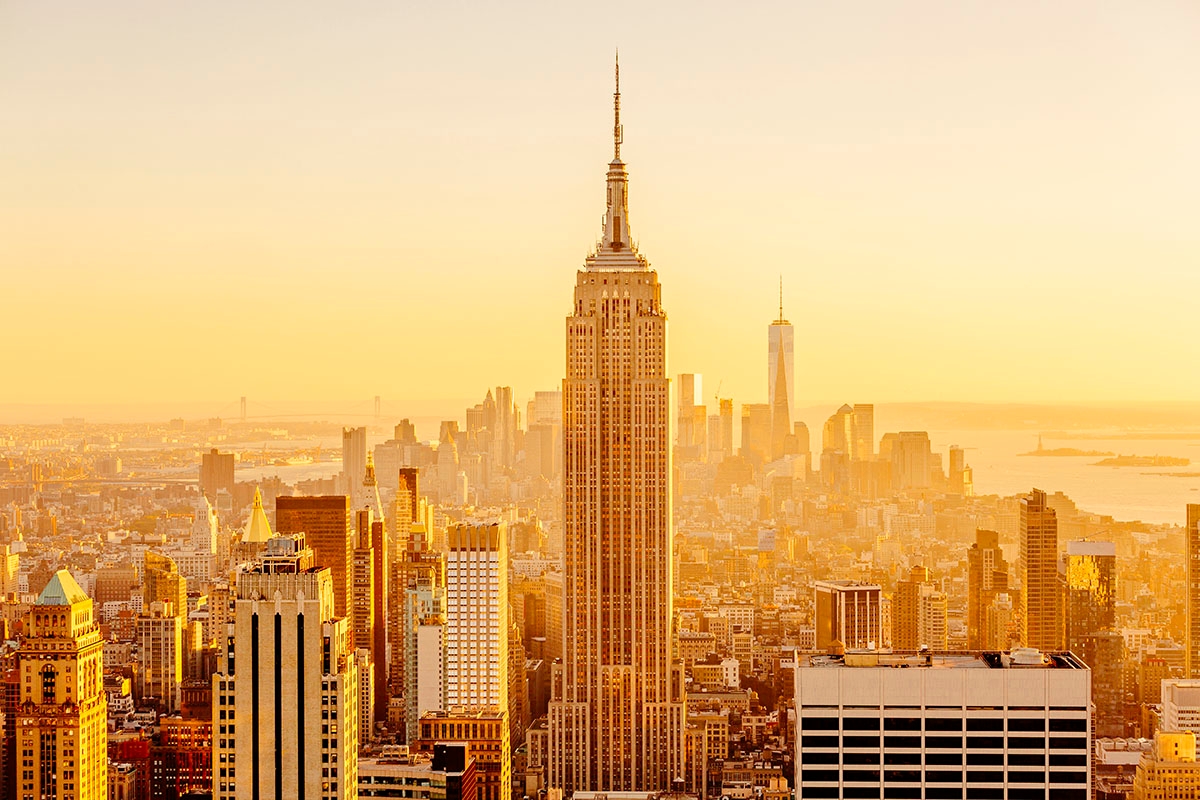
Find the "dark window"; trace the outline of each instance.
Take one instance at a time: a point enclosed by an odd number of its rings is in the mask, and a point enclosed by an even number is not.
[[[838,736],[820,736],[806,735],[802,737],[802,749],[815,748],[834,748],[838,747]]]
[[[831,794],[812,794],[812,790],[806,786],[802,791],[802,796],[806,798],[811,797],[836,797],[869,800],[877,800],[880,796],[880,788],[877,786],[856,786],[854,787],[844,787],[839,795],[837,787],[830,787]],[[821,792],[826,791],[822,787]]]
[[[1009,800],[1045,800],[1046,789],[1042,788],[1021,787],[1023,788],[1010,787],[1008,791]]]
[[[927,731],[962,731],[962,720],[958,718],[927,718],[925,721],[925,727]]]
[[[915,782],[919,783],[921,780],[921,770],[905,770],[889,769],[884,771],[884,780],[887,785],[896,782]]]
[[[859,769],[843,769],[843,781],[870,782],[878,783],[880,780],[880,771],[877,769],[873,770]]]
[[[843,746],[847,748],[868,748],[879,749],[879,736],[845,735],[842,740]]]
[[[962,788],[958,787],[927,786],[925,792],[925,797],[929,800],[959,800],[963,797]]]
[[[1004,800],[1004,789],[1000,788],[971,786],[966,786],[966,796],[968,800]]]
[[[921,736],[884,736],[884,745],[885,749],[898,748],[921,748]]]
[[[884,731],[921,731],[921,722],[920,718],[903,717],[889,717],[884,719]]]
[[[802,798],[829,798],[835,800],[840,797],[858,797],[859,795],[841,795],[838,786],[826,787],[821,787],[805,786],[802,790]],[[869,797],[878,797],[878,790],[876,789],[876,794]]]
[[[842,721],[843,730],[871,730],[878,731],[880,727],[880,722],[878,718],[856,717],[845,717]]]
[[[884,798],[918,799],[922,797],[921,785],[910,786],[892,785],[885,782],[884,789]]]
[[[954,772],[930,770],[925,772],[925,779],[927,782],[958,783],[962,781],[962,775],[961,771],[952,771]]]
[[[816,782],[836,781],[840,778],[838,770],[814,769],[802,769],[802,780],[807,783],[811,781]]]
[[[1004,720],[999,718],[988,718],[979,717],[967,719],[967,731],[1002,731],[1004,727]]]
[[[802,729],[807,730],[837,730],[838,726],[838,719],[835,717],[806,717],[802,719]]]
[[[1079,753],[1073,754],[1051,753],[1049,757],[1049,762],[1051,766],[1087,766],[1087,755]]]
[[[961,736],[931,736],[927,735],[925,739],[926,748],[958,749],[962,748],[963,740]]]
[[[1049,775],[1049,779],[1051,783],[1086,783],[1087,777],[1085,772],[1073,772],[1051,771]]]
[[[989,753],[969,752],[967,755],[967,761],[969,765],[1003,765],[1004,757],[1003,753]]]
[[[1089,796],[1089,790],[1085,788],[1065,789],[1059,788],[1052,789],[1054,800],[1088,800]]]
[[[884,765],[919,765],[921,762],[921,753],[917,752],[892,752],[884,750]]]
[[[1050,739],[1050,750],[1086,750],[1088,747],[1088,739],[1085,737],[1056,737],[1052,736]]]
[[[1053,718],[1049,720],[1049,730],[1052,732],[1087,732],[1087,719],[1069,719]]]
[[[965,780],[968,784],[981,783],[1002,783],[1004,779],[1004,773],[1000,771],[990,771],[968,770],[965,774]]]
[[[806,764],[835,764],[839,763],[839,754],[835,752],[830,753],[826,752],[807,752],[803,754],[803,762]]]
[[[926,765],[947,765],[960,766],[962,763],[962,752],[927,752],[925,755]]]
[[[1010,753],[1008,756],[1008,762],[1009,766],[1036,766],[1041,767],[1045,766],[1045,756],[1040,753]]]
[[[967,736],[967,747],[970,749],[1001,749],[1004,745],[1004,737]]]
[[[1008,720],[1008,727],[1009,731],[1028,731],[1045,732],[1045,719],[1016,718]]]
[[[1040,737],[1035,738],[1029,737],[1024,737],[1010,736],[1008,744],[1010,749],[1044,749],[1045,745],[1045,737]]]
[[[843,752],[841,755],[842,763],[848,765],[878,765],[880,762],[880,756],[878,751],[873,752]],[[838,763],[836,761],[838,754],[828,754],[834,756],[834,763]],[[806,756],[806,762],[809,757]]]
[[[1007,772],[1009,783],[1044,783],[1045,779],[1045,773],[1041,772],[1010,770]]]

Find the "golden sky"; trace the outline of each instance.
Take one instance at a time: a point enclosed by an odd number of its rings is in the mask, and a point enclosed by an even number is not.
[[[797,404],[918,400],[1019,401],[1200,400],[1200,102],[1200,4],[1036,2],[777,3],[746,10],[726,3],[602,4],[0,2],[0,403],[234,401],[239,396],[322,401],[383,395],[390,410],[446,398],[480,398],[488,385],[512,384],[519,399],[559,385],[574,274],[599,233],[611,139],[612,51],[621,47],[623,117],[634,237],[659,273],[669,317],[670,372],[703,372],[706,390],[744,402],[766,401],[766,326],[776,314],[778,277],[784,275],[785,313],[796,326]]]

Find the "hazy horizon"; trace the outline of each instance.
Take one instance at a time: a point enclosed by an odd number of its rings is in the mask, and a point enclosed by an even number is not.
[[[658,272],[669,319],[669,373],[697,372],[738,402],[765,399],[766,326],[778,313],[778,281],[783,275],[784,313],[796,327],[796,396],[802,405],[817,397],[1057,402],[1078,399],[1200,400],[1199,350],[1185,302],[1200,291],[1200,107],[1184,102],[1200,69],[1200,8],[1183,2],[1119,8],[1084,3],[951,6],[935,3],[852,7],[776,4],[729,15],[718,5],[607,7],[618,28],[589,24],[589,11],[537,4],[475,9],[350,4],[319,11],[275,3],[187,7],[121,2],[62,8],[12,3],[0,9],[0,252],[10,301],[0,323],[6,346],[4,403],[102,402],[291,394],[317,401],[381,394],[405,404],[431,397],[472,397],[481,387],[556,388],[563,373],[563,326],[575,273],[598,234],[611,141],[612,55],[619,45],[633,235]]]

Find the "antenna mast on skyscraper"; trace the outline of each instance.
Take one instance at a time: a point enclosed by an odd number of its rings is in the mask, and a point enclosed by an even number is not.
[[[614,161],[620,161],[620,147],[623,141],[623,129],[620,123],[620,101],[619,78],[619,48],[615,56],[615,82],[614,105]]]

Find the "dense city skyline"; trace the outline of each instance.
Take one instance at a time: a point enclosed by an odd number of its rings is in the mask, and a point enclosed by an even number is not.
[[[605,8],[638,54],[612,63],[611,106],[583,64],[620,29],[562,8],[339,7],[336,19],[285,4],[194,10],[127,0],[115,14],[81,5],[63,21],[31,5],[0,8],[0,131],[13,186],[1,185],[0,259],[13,263],[0,427],[0,800],[775,800],[913,798],[940,800],[1136,800],[1200,796],[1200,382],[1189,314],[1170,312],[1199,289],[1197,108],[1180,103],[1200,65],[1199,9],[1162,4],[1148,12],[1064,6],[813,8]],[[605,191],[578,166],[605,158]],[[7,74],[9,38],[23,72]],[[579,130],[605,130],[603,149]]]
[[[22,377],[0,400],[13,403],[100,403],[287,396],[316,401],[381,394],[405,402],[472,396],[478,384],[552,389],[561,375],[561,297],[543,289],[566,280],[596,236],[594,154],[604,147],[605,62],[618,44],[636,81],[625,93],[638,133],[625,155],[648,185],[638,209],[656,264],[681,272],[671,320],[670,372],[703,372],[730,396],[757,400],[765,391],[755,358],[780,274],[797,343],[795,404],[868,396],[881,403],[932,399],[1041,402],[1198,400],[1200,378],[1178,364],[1197,353],[1180,298],[1200,289],[1196,229],[1200,113],[1188,102],[1188,76],[1200,72],[1196,9],[1181,2],[1124,10],[1082,3],[1004,8],[769,6],[730,18],[715,7],[610,8],[620,33],[564,9],[338,9],[335,18],[267,5],[223,13],[127,4],[60,15],[28,3],[0,11],[0,74],[4,225],[0,253],[16,303],[0,322],[0,335],[30,342],[5,360]],[[361,341],[418,343],[392,353],[393,372],[376,369]],[[311,371],[296,367],[337,361],[338,382]],[[1039,354],[1053,362],[1053,377],[1024,367]]]

